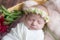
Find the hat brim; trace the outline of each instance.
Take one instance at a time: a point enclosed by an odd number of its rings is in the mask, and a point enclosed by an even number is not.
[[[17,4],[12,7],[8,8],[9,13],[10,12],[14,10],[21,10],[22,6],[23,6],[24,2],[20,2],[22,3]],[[36,0],[32,0],[35,1],[39,4],[43,4],[48,0],[41,0],[43,1]]]
[[[15,5],[12,7],[8,8],[9,13],[10,12],[14,10],[21,10],[23,5],[23,1],[22,3],[20,3],[16,5]]]

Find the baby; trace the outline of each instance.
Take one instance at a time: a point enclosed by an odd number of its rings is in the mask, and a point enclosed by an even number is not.
[[[25,13],[25,17],[23,21],[24,22],[18,23],[16,27],[11,29],[10,33],[9,33],[5,36],[4,36],[2,40],[44,40],[44,34],[43,30],[42,30],[44,26],[48,21],[48,14],[47,9],[43,6],[40,5],[39,7],[38,4],[36,2],[32,1],[26,1],[24,4],[23,10]],[[29,4],[29,2],[30,2],[30,3]],[[28,4],[27,5],[27,3],[28,3]],[[32,3],[33,3],[33,4],[32,5]],[[28,7],[28,5],[29,5],[29,6]]]

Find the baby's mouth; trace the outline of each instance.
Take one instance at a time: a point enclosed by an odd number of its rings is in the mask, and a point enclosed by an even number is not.
[[[36,27],[38,26],[30,26],[30,29],[35,29],[33,30],[38,29]]]

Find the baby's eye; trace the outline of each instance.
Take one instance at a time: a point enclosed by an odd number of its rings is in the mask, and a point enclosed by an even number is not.
[[[41,21],[38,21],[39,24],[41,24]]]
[[[27,19],[30,21],[32,21],[32,19]]]

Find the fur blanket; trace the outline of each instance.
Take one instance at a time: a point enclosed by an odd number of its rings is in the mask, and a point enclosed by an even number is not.
[[[58,39],[54,39],[50,33],[48,32],[45,33],[45,40],[60,40],[60,7],[59,3],[60,5],[60,0],[49,0],[45,5],[47,8],[49,12],[50,20],[51,21],[47,24],[50,29],[54,34],[54,37]]]

